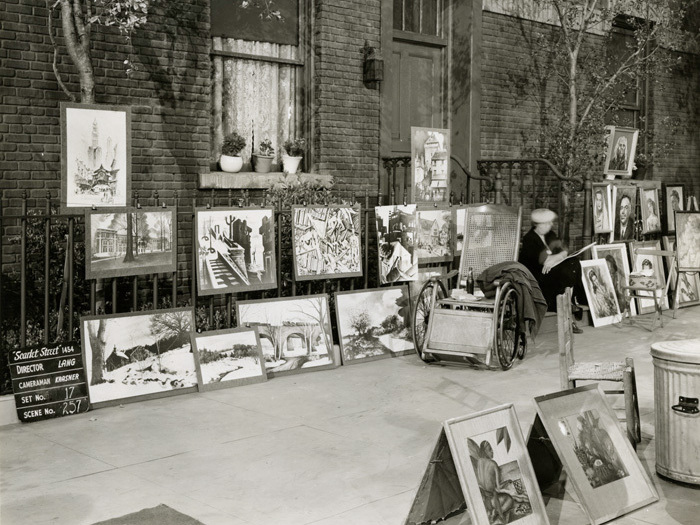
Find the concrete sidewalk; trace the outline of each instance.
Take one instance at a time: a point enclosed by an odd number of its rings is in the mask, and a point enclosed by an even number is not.
[[[535,415],[534,397],[560,390],[556,333],[542,334],[524,359],[507,372],[425,365],[414,355],[347,366],[332,370],[276,378],[263,383],[212,392],[182,395],[106,408],[67,418],[6,426],[0,429],[0,523],[4,524],[89,524],[163,504],[209,525],[265,524],[317,524],[400,525],[405,519],[444,420],[507,403],[513,403],[526,437]],[[654,413],[653,366],[649,351],[652,342],[700,337],[700,306],[679,310],[677,320],[665,315],[665,326],[651,333],[639,327],[586,327],[584,334],[575,336],[577,360],[609,360],[630,356],[635,359],[643,438],[637,452],[658,491],[660,501],[614,520],[625,524],[687,525],[700,523],[700,489],[664,480],[654,473]],[[565,496],[545,498],[551,524],[587,524],[587,520],[568,487]]]

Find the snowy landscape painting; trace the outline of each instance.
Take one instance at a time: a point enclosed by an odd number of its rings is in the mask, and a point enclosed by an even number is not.
[[[236,302],[238,326],[257,326],[267,372],[271,376],[278,374],[323,369],[337,366],[333,352],[332,337],[327,294],[320,294],[299,297],[247,301]]]
[[[130,108],[126,106],[109,106],[85,104],[61,103],[62,142],[62,193],[61,206],[65,212],[76,211],[75,208],[84,208],[118,206],[127,206],[130,196],[130,133],[131,119]]]
[[[175,209],[153,208],[126,208],[91,211],[86,214],[86,230],[89,234],[89,240],[86,244],[86,279],[110,277],[175,272],[177,251],[176,232],[176,213]]]
[[[178,391],[187,392],[197,385],[195,363],[190,342],[190,334],[194,326],[194,316],[191,308],[178,308],[100,316],[81,317],[81,334],[85,367],[88,380],[91,404],[114,402],[130,398],[145,396],[155,397]]]
[[[410,326],[411,320],[411,309],[407,285],[358,291],[335,293],[337,321],[343,364],[349,364],[366,360],[403,355],[412,352],[414,348]]]
[[[212,390],[265,381],[267,377],[257,327],[239,328],[220,330],[191,334],[192,347],[194,351],[198,382],[200,391]]]

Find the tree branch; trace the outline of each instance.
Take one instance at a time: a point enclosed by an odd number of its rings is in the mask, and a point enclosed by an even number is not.
[[[53,48],[53,56],[52,67],[59,86],[73,103],[77,100],[75,97],[67,88],[63,81],[57,65],[58,47],[53,34],[53,13],[57,3],[51,5],[49,0],[45,0],[46,5],[48,12],[48,25],[47,23],[48,32]]]

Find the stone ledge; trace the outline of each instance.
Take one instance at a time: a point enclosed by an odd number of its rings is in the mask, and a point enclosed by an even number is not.
[[[301,173],[290,175],[280,172],[261,173],[253,172],[245,172],[231,173],[219,171],[215,171],[207,173],[199,173],[198,189],[268,189],[277,184],[285,183],[308,182],[313,182],[324,187],[330,187],[332,183],[332,177],[328,175]]]

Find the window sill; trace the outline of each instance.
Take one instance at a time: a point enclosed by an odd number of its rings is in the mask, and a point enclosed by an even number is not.
[[[298,173],[294,175],[288,175],[282,172],[259,173],[255,172],[245,172],[231,173],[219,171],[211,171],[213,172],[199,174],[199,189],[268,189],[279,183],[310,182],[317,183],[319,186],[330,187],[332,183],[332,176],[326,175],[303,173]]]

